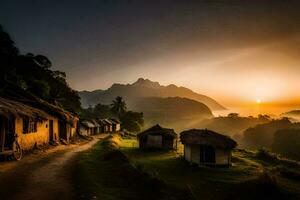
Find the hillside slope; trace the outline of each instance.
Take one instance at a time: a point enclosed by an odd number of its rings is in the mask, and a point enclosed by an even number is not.
[[[161,97],[146,97],[148,98],[143,98],[136,102],[133,108],[134,110],[139,111],[144,113],[146,123],[146,127],[156,124],[160,124],[169,127],[171,127],[178,131],[189,128],[193,127],[194,124],[205,119],[213,117],[211,110],[204,104],[190,99],[177,97],[159,98]]]
[[[287,117],[291,119],[293,121],[300,121],[300,110],[292,110],[288,112],[286,112],[281,114],[282,117]]]

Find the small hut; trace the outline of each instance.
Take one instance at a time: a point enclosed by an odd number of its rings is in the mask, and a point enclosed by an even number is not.
[[[177,135],[174,131],[173,129],[164,128],[159,125],[156,125],[142,132],[137,135],[139,143],[139,148],[145,149],[149,148],[158,149],[165,149],[169,150],[178,148],[177,147]]]
[[[95,135],[101,133],[101,124],[95,119],[91,119],[90,122],[94,124],[94,129],[93,127],[92,134]]]
[[[44,145],[59,141],[63,132],[66,137],[66,141],[72,138],[76,132],[77,124],[77,118],[69,113],[53,105],[46,103],[39,99],[36,101],[29,101],[29,104],[24,97],[18,101],[0,97],[0,155],[8,155],[12,154],[16,159],[21,159],[22,155],[22,150],[29,150],[37,146]],[[65,124],[65,126],[61,125]]]
[[[183,131],[180,135],[180,139],[184,146],[184,156],[186,160],[192,163],[196,163],[200,165],[224,165],[228,166],[231,165],[231,153],[232,149],[236,147],[237,143],[233,140],[227,136],[220,134],[210,130],[204,129],[201,130],[197,129],[191,129],[193,130]]]
[[[95,126],[93,123],[87,120],[84,120],[80,122],[80,134],[84,136],[88,136],[93,135]]]
[[[117,132],[121,130],[120,123],[120,121],[116,119],[111,118],[109,119],[112,124],[112,132]]]
[[[108,133],[112,132],[112,126],[111,122],[107,119],[100,119],[99,122],[101,125],[101,133]]]

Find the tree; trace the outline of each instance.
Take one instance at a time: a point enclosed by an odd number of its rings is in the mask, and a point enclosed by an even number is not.
[[[18,55],[19,53],[19,51],[17,47],[16,47],[14,42],[11,38],[8,33],[4,31],[1,25],[0,26],[0,56],[3,57],[14,57]]]
[[[229,113],[227,117],[232,118],[238,118],[239,116],[239,114],[237,113]]]
[[[36,55],[34,58],[34,59],[41,67],[45,69],[49,69],[52,65],[51,61],[45,56],[41,55]]]
[[[273,151],[282,155],[289,158],[295,159],[299,161],[300,161],[300,150],[299,152],[300,146],[300,129],[291,128],[289,129],[282,129],[275,132],[274,136],[274,140],[272,145],[272,149]]]
[[[19,55],[19,51],[14,42],[11,38],[8,33],[4,31],[1,25],[0,26],[0,87],[4,86],[3,82],[7,80],[8,79],[14,79],[14,82],[17,82],[17,78],[16,71],[14,64],[14,62],[15,58]]]
[[[114,115],[115,114],[120,119],[122,115],[126,113],[127,109],[126,103],[125,102],[121,96],[118,96],[114,99],[116,100],[113,100],[111,105],[111,109]]]
[[[263,120],[268,120],[266,121],[271,120],[271,117],[270,116],[265,114],[266,115],[260,114],[258,115],[258,119]]]
[[[30,83],[30,87],[27,88],[27,90],[36,95],[42,98],[43,99],[49,99],[50,89],[50,88],[47,82],[43,80],[41,80],[35,79],[37,80],[32,80],[31,85]]]
[[[124,129],[131,132],[140,132],[144,124],[144,122],[143,113],[135,112],[131,111],[127,111],[120,119],[122,124],[123,129]]]
[[[8,85],[14,85],[38,97],[51,103],[56,102],[64,107],[63,108],[72,112],[80,112],[81,108],[80,99],[78,93],[69,86],[66,80],[66,76],[65,72],[51,70],[52,63],[45,55],[35,55],[31,53],[28,53],[24,55],[19,54],[19,50],[15,46],[14,41],[10,38],[9,34],[3,31],[1,24],[0,26],[0,94],[5,88],[7,89]]]
[[[253,148],[251,149],[264,147],[268,148],[271,148],[273,141],[275,132],[282,129],[290,129],[295,128],[299,129],[300,128],[300,124],[290,122],[288,119],[285,118],[281,119],[269,121],[268,123],[259,124],[254,127],[249,128],[244,131],[243,136],[242,142],[245,146],[247,148]]]
[[[112,113],[109,105],[105,105],[98,103],[100,104],[97,104],[94,108],[94,115],[98,118],[108,118],[112,117]]]

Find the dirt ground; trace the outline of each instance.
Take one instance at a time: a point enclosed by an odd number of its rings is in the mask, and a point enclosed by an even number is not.
[[[72,177],[73,168],[76,164],[76,156],[78,153],[89,149],[101,139],[107,135],[100,135],[88,142],[76,144],[68,145],[67,146],[61,145],[51,149],[26,156],[22,161],[16,161],[4,162],[0,163],[0,200],[50,200],[54,199],[57,200],[61,199],[66,200],[71,199],[75,199],[74,194],[76,194],[72,181]]]

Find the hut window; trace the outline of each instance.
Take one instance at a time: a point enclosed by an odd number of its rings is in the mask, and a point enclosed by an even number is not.
[[[24,117],[23,120],[23,134],[37,132],[37,121],[29,119],[28,117]]]

